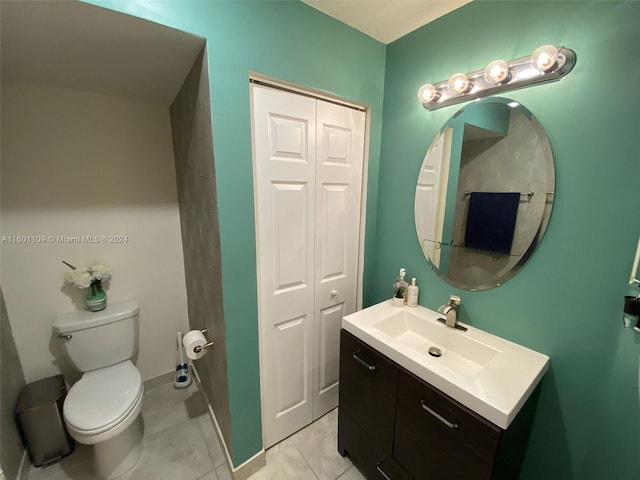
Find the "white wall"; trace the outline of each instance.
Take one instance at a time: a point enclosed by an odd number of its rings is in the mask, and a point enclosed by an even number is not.
[[[27,383],[59,372],[56,343],[52,340],[51,327],[56,315],[82,306],[80,290],[63,286],[64,260],[79,266],[101,261],[108,266],[113,276],[107,290],[109,303],[137,298],[140,305],[140,346],[137,364],[145,380],[175,369],[175,332],[187,329],[187,307],[169,111],[168,107],[119,97],[2,82],[1,207],[1,282],[17,346]],[[49,236],[120,235],[128,237],[125,243],[60,243]],[[12,235],[45,236],[43,243],[13,243]]]

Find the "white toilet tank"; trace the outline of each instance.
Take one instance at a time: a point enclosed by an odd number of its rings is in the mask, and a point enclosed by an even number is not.
[[[81,372],[85,372],[109,366],[132,358],[136,351],[138,346],[139,322],[138,318],[139,308],[137,301],[128,301],[120,303],[111,304],[104,310],[97,312],[82,311],[78,310],[66,313],[58,317],[53,325],[54,336],[59,338],[70,360],[75,368]]]

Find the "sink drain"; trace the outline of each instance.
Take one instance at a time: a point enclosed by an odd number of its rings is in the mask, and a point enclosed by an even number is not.
[[[428,351],[429,355],[433,356],[434,357],[440,357],[442,354],[441,350],[439,348],[435,347],[430,347]]]

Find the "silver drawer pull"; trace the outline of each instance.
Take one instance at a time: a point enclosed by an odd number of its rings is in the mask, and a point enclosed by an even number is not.
[[[352,355],[353,358],[368,369],[369,371],[373,371],[376,369],[375,365],[371,365],[357,355],[358,352],[353,352]]]
[[[381,466],[383,462],[384,461],[379,461],[378,463],[377,461],[376,467],[377,471],[387,480],[391,480],[389,476],[382,470]]]
[[[421,405],[423,409],[432,415],[443,423],[448,427],[454,429],[458,428],[458,424],[450,422],[433,410],[426,405],[424,400],[421,400]]]
[[[70,334],[58,334],[57,337],[68,341],[72,339],[72,335]]]

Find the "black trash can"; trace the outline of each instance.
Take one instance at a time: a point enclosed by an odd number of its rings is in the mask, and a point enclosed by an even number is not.
[[[23,441],[33,465],[37,467],[55,462],[74,451],[75,442],[68,433],[64,424],[63,415],[63,404],[67,392],[62,374],[27,384],[21,392],[16,408],[16,417]]]

